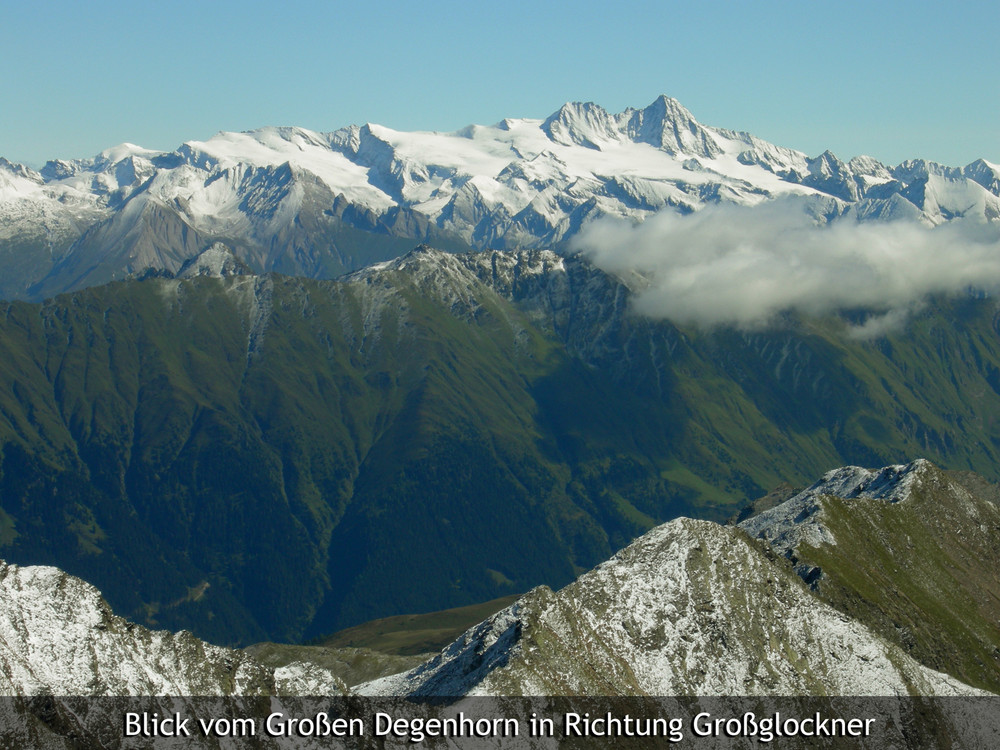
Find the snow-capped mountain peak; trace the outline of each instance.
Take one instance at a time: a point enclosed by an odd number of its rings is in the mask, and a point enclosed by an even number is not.
[[[140,235],[121,212],[149,204],[174,213],[177,223],[200,236],[194,247],[218,239],[242,250],[242,259],[255,267],[324,275],[314,258],[330,248],[329,234],[343,225],[424,242],[440,236],[476,249],[542,248],[566,242],[591,220],[609,216],[639,222],[661,211],[690,213],[715,202],[754,205],[787,195],[820,197],[836,204],[823,218],[846,216],[863,221],[909,216],[934,226],[960,216],[1000,220],[1000,169],[982,159],[960,169],[914,159],[891,169],[865,156],[846,162],[828,151],[813,158],[746,133],[703,125],[679,101],[662,95],[643,108],[611,113],[595,103],[567,103],[545,119],[506,119],[492,126],[472,125],[453,132],[404,132],[371,123],[324,133],[296,127],[266,127],[241,133],[221,132],[204,141],[190,140],[168,154],[123,143],[86,160],[50,161],[39,173],[8,163],[0,167],[0,239],[34,247],[38,257],[28,278],[8,278],[6,296],[23,296],[25,288],[50,293],[147,269],[135,264],[140,256],[174,273],[190,251],[177,246],[158,254],[140,253],[133,246]],[[381,258],[354,258],[338,251],[337,272],[349,271]]]
[[[717,142],[715,134],[697,122],[691,113],[676,100],[662,95],[646,108],[629,112],[626,128],[629,137],[638,142],[648,143],[672,155],[693,155],[708,159],[712,159],[723,154],[723,150]]]
[[[568,146],[575,144],[601,151],[602,145],[620,141],[622,137],[620,126],[616,119],[601,107],[593,103],[575,103],[566,104],[543,121],[541,128],[553,142]]]

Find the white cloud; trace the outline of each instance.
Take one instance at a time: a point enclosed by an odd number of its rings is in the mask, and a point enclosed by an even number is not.
[[[596,220],[580,232],[573,246],[605,270],[617,273],[636,271],[649,277],[651,284],[635,298],[635,311],[649,316],[708,327],[729,324],[745,327],[763,327],[778,314],[788,310],[817,315],[850,309],[869,309],[874,316],[851,333],[862,338],[879,335],[904,322],[907,313],[933,293],[957,293],[971,287],[993,291],[1000,289],[1000,228],[961,220],[931,229],[912,221],[859,223],[848,217],[820,226],[807,214],[802,201],[775,201],[751,208],[731,206],[710,207],[686,216],[663,212],[639,224],[613,219]]]

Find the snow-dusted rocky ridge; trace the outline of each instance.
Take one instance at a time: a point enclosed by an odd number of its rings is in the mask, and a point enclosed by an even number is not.
[[[981,693],[958,680],[924,666],[858,621],[831,607],[805,585],[786,562],[736,527],[682,518],[653,529],[606,562],[556,593],[542,586],[469,631],[433,659],[405,673],[360,685],[357,693],[376,696],[541,695],[973,695]],[[186,633],[152,632],[114,615],[95,588],[54,568],[1,565],[0,570],[0,688],[6,695],[213,695],[338,694],[346,691],[343,682],[317,668],[299,664],[272,671],[241,652],[210,646]],[[922,475],[939,474],[927,461],[870,472],[850,466],[830,473],[808,490],[758,518],[792,526],[811,517],[798,512],[802,496],[840,496],[855,501],[906,502]]]
[[[282,709],[285,702],[299,695],[343,696],[347,686],[331,672],[313,663],[293,663],[272,670],[242,652],[207,644],[187,632],[152,631],[114,615],[96,588],[51,566],[22,567],[0,562],[0,747],[61,749],[120,747],[124,713],[144,711],[166,718],[176,712],[193,718],[231,715],[250,716]],[[218,747],[217,740],[195,736],[161,739],[155,747]],[[254,747],[274,747],[276,743],[264,741]]]
[[[963,695],[977,692],[954,679],[925,668],[857,623],[814,598],[791,571],[782,567],[735,528],[681,518],[649,532],[613,558],[555,594],[541,587],[466,634],[433,660],[409,672],[359,686],[359,692],[375,695],[784,695],[811,694],[864,695]]]
[[[831,496],[848,499],[899,501],[907,498],[917,478],[932,468],[927,460],[919,459],[911,464],[890,466],[875,471],[854,466],[843,467],[827,473],[823,478],[785,502],[739,524],[748,534],[765,540],[783,555],[790,555],[803,542],[816,546],[823,544],[837,544],[833,534],[823,522],[822,496]]]
[[[300,694],[338,694],[344,687],[332,674],[319,675],[316,668],[303,664],[272,671],[241,652],[208,644],[185,632],[151,631],[114,615],[96,588],[55,568],[44,566],[23,567],[0,563],[0,695],[172,696],[204,696]]]
[[[343,682],[317,665],[295,664],[272,671],[244,654],[208,645],[187,634],[153,633],[113,615],[95,588],[54,568],[0,565],[0,684],[7,695],[172,696],[262,696],[351,693],[372,698],[488,696],[717,696],[886,696],[990,696],[950,675],[930,668],[862,619],[844,614],[803,583],[775,548],[752,539],[739,527],[681,518],[653,529],[606,562],[556,593],[542,586],[470,630],[435,657],[410,671],[368,682],[348,691]],[[975,497],[926,461],[872,471],[850,467],[831,472],[806,491],[760,517],[753,529],[781,549],[781,537],[763,530],[816,521],[814,513],[802,513],[803,497],[838,498],[857,508],[918,505],[933,490],[935,503],[950,495],[943,517],[952,525],[969,516],[987,524],[996,521]],[[54,725],[45,710],[19,699],[8,706],[16,715],[0,717],[39,747],[68,747],[57,737],[60,726],[85,727],[88,740],[98,736],[109,717],[94,709],[86,718],[74,715],[70,700]],[[956,747],[977,747],[993,728],[994,714],[976,710],[984,704],[946,702],[921,706],[935,715],[930,725]],[[893,747],[923,747],[926,737],[900,727],[913,720],[905,703],[867,704],[887,714]],[[812,535],[809,543],[835,543]],[[260,706],[281,706],[274,697]]]
[[[8,695],[32,695],[42,693],[69,695],[223,695],[235,693],[264,694],[273,690],[273,677],[254,662],[226,649],[209,646],[186,633],[151,632],[115,616],[95,588],[57,569],[43,566],[22,567],[0,564],[0,652],[4,667],[0,677],[0,693]]]
[[[916,159],[892,168],[866,156],[843,162],[828,151],[814,158],[745,133],[702,125],[676,100],[663,96],[644,108],[613,114],[594,104],[569,103],[544,120],[508,119],[491,126],[472,125],[452,133],[402,132],[370,123],[323,134],[298,128],[265,128],[244,133],[220,133],[205,141],[191,141],[166,154],[123,143],[90,159],[50,162],[38,172],[0,159],[0,242],[15,278],[3,292],[29,298],[155,269],[174,271],[215,239],[226,240],[251,267],[312,275],[332,275],[398,254],[388,237],[455,242],[479,249],[550,246],[574,235],[585,220],[604,215],[641,220],[661,210],[689,212],[715,202],[754,205],[785,194],[811,197],[817,217],[849,215],[862,219],[909,217],[934,225],[965,215],[991,221],[1000,217],[1000,167],[982,160],[958,169]],[[358,232],[380,237],[380,246],[358,249]]]
[[[406,673],[374,681],[357,689],[371,695],[820,695],[973,695],[981,692],[942,671],[967,673],[983,685],[990,682],[975,666],[967,671],[952,657],[934,670],[925,665],[954,650],[952,620],[938,612],[957,609],[952,597],[964,587],[989,599],[990,581],[942,583],[942,577],[961,569],[952,558],[937,558],[934,545],[960,548],[963,564],[995,569],[996,544],[977,542],[1000,522],[998,510],[925,460],[874,470],[846,467],[833,471],[788,501],[736,527],[682,518],[658,527],[561,591],[540,588],[471,630],[429,662]],[[853,607],[836,575],[826,589],[809,588],[784,559],[796,544],[836,545],[833,533],[823,524],[822,500],[845,502],[848,516],[858,527],[873,526],[874,542],[895,555],[894,538],[899,533],[926,563],[906,590],[909,614],[895,608],[897,577],[884,584],[878,559],[840,560],[847,582],[856,568],[876,570],[867,595],[887,587],[864,607]],[[993,613],[966,608],[957,613],[987,652],[1000,638]],[[905,520],[918,514],[934,536],[926,538]],[[949,525],[962,541],[956,546],[937,529]],[[919,631],[916,641],[899,632],[902,622]],[[926,613],[917,601],[934,601]],[[832,523],[841,530],[846,524],[839,516]],[[769,543],[763,546],[744,531]]]

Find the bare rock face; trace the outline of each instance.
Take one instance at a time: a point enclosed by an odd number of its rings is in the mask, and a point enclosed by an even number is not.
[[[249,267],[235,256],[231,249],[222,243],[216,242],[207,248],[198,255],[184,262],[177,274],[177,278],[189,278],[199,276],[207,276],[219,278],[241,275],[251,274]]]

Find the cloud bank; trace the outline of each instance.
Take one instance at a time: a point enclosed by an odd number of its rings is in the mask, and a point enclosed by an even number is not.
[[[765,326],[782,312],[793,311],[818,316],[844,310],[870,309],[872,316],[852,333],[863,338],[881,335],[899,324],[930,295],[959,293],[971,288],[996,292],[1000,287],[1000,229],[970,221],[957,221],[932,229],[911,221],[857,223],[852,217],[818,226],[801,201],[774,201],[753,208],[716,205],[686,216],[661,212],[640,224],[614,219],[600,219],[583,228],[572,248],[582,252],[601,268],[619,275],[634,270],[650,279],[650,286],[635,297],[635,309],[643,315],[707,327],[730,324],[750,329]]]

